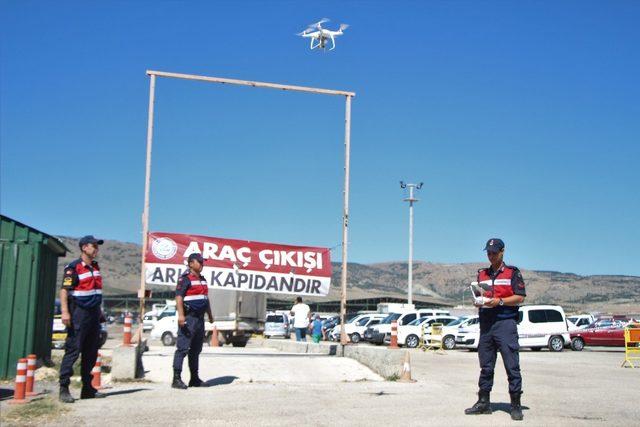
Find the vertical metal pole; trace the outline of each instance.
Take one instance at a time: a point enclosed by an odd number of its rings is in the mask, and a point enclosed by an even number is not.
[[[150,188],[151,168],[151,161],[153,134],[154,114],[155,87],[156,75],[150,74],[150,88],[148,114],[147,144],[146,157],[145,185],[144,206],[142,218],[142,247],[141,270],[141,278],[139,294],[140,304],[139,317],[140,323],[139,330],[142,331],[142,320],[144,315],[145,305],[146,280],[145,269],[145,258],[147,249],[148,241],[149,209]]]
[[[347,283],[348,228],[349,214],[349,194],[350,140],[351,112],[351,96],[346,96],[345,117],[345,140],[344,193],[343,227],[342,248],[341,292],[341,345],[347,344],[348,340],[345,329],[346,315]]]
[[[411,185],[409,188],[409,246],[408,277],[408,304],[412,304],[412,271],[413,249],[413,193],[414,187]]]

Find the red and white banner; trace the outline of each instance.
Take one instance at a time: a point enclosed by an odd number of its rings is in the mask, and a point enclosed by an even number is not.
[[[147,284],[174,286],[182,273],[187,270],[186,259],[192,253],[201,253],[205,261],[202,274],[207,280],[210,288],[241,291],[318,296],[326,296],[329,292],[331,273],[330,250],[325,248],[296,246],[170,233],[154,232],[148,234],[148,245],[145,259]]]

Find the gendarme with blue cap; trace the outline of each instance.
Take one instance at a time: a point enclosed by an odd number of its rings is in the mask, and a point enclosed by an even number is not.
[[[79,240],[79,246],[81,249],[84,245],[91,244],[95,244],[100,245],[104,244],[104,240],[100,239],[96,239],[93,235],[86,235]]]
[[[497,238],[493,238],[488,240],[484,249],[485,251],[490,252],[499,252],[505,248],[505,244],[504,243],[501,239]]]
[[[199,253],[193,253],[188,256],[188,263],[192,262],[193,260],[197,260],[200,264],[204,264],[204,260],[202,255]]]

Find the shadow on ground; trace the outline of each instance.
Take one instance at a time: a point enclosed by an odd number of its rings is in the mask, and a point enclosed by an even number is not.
[[[207,381],[203,383],[203,387],[210,387],[222,385],[226,385],[230,384],[235,380],[239,378],[240,377],[232,376],[221,376],[223,377],[219,377],[208,380]]]

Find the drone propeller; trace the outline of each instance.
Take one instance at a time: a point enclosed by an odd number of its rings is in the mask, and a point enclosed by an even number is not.
[[[308,28],[318,28],[323,24],[330,21],[328,18],[322,18],[321,20],[315,23],[309,25]]]
[[[339,31],[342,31],[347,29],[348,27],[349,29],[349,24],[340,24],[339,29]]]

